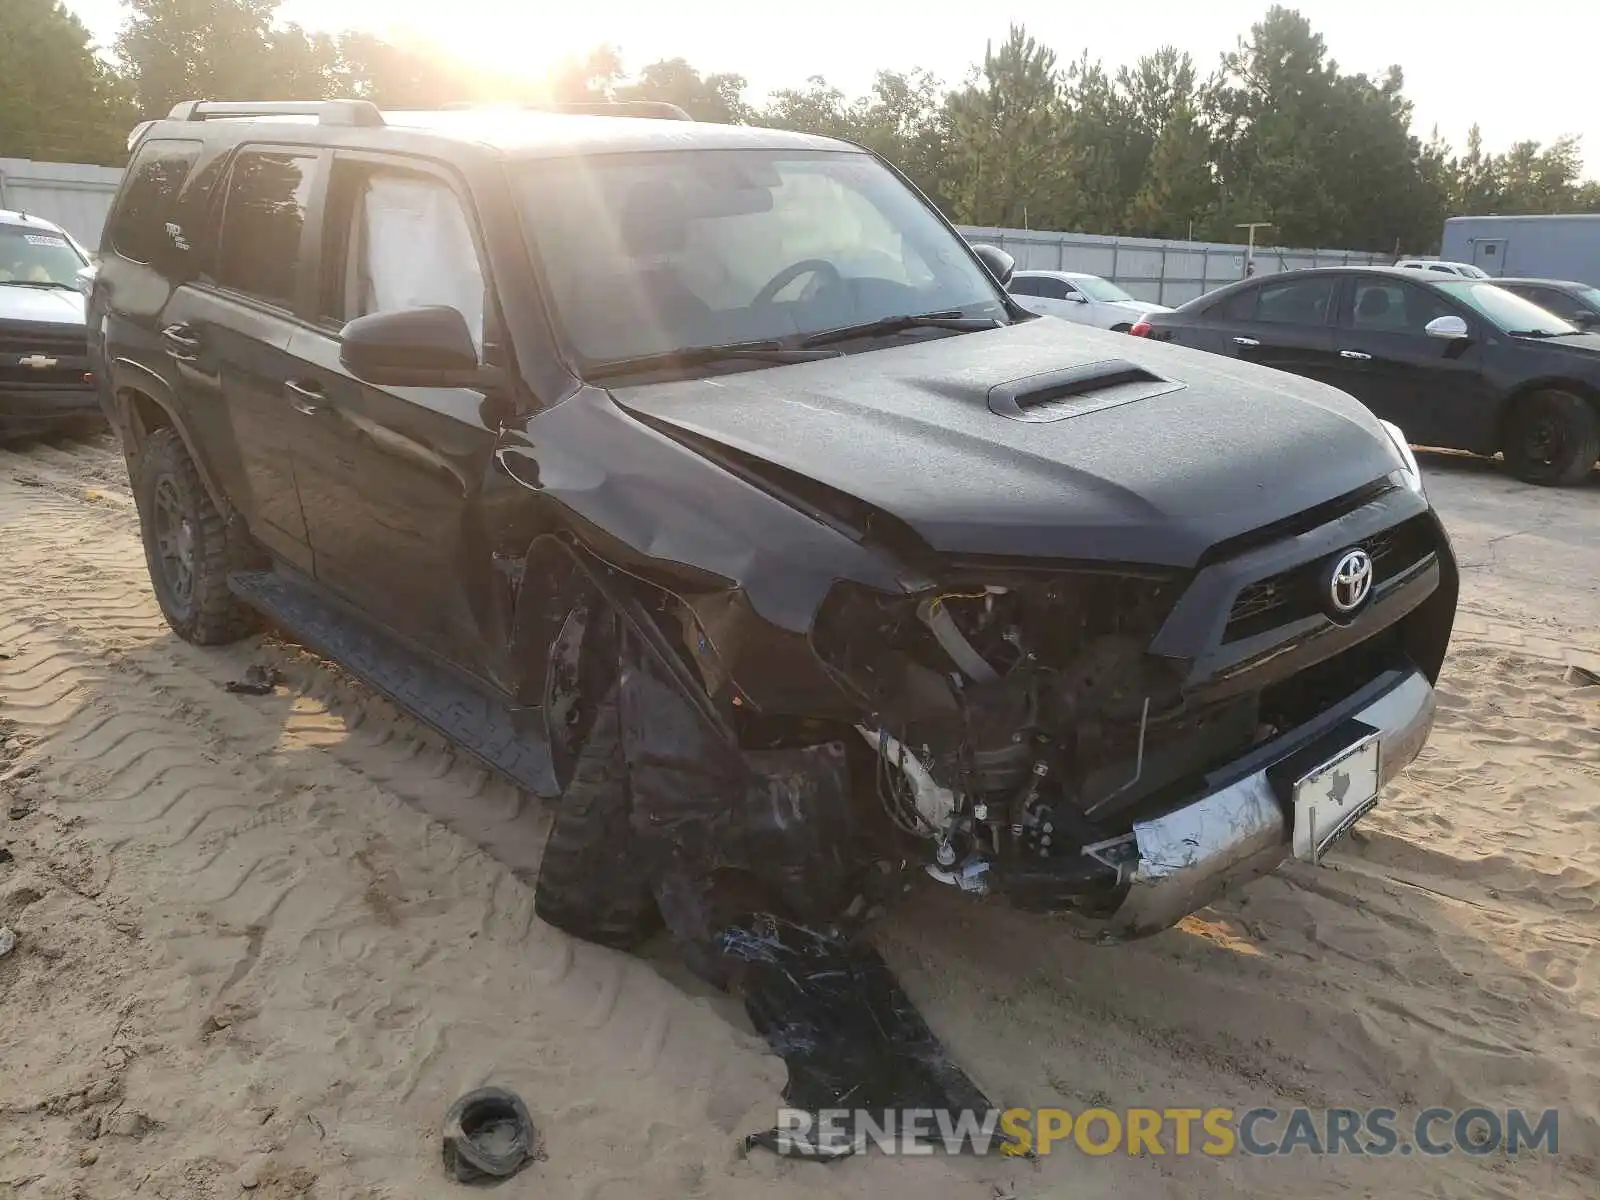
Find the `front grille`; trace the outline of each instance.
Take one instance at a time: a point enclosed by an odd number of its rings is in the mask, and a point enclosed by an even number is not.
[[[39,353],[51,357],[84,357],[87,353],[87,334],[83,328],[55,329],[36,332],[0,326],[0,354],[6,359]]]
[[[0,385],[28,388],[84,388],[83,376],[88,368],[86,335],[83,329],[63,329],[59,326],[37,329],[15,326],[0,326]],[[24,361],[36,358],[56,360],[55,364],[47,367],[24,365]]]
[[[1319,586],[1323,573],[1329,568],[1333,556],[1326,556],[1247,585],[1235,599],[1224,634],[1224,642],[1232,642],[1255,636],[1324,611]],[[1373,559],[1375,589],[1411,570],[1435,550],[1431,523],[1424,513],[1358,543]]]

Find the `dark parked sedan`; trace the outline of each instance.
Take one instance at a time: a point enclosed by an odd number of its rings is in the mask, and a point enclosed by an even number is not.
[[[1581,282],[1532,278],[1497,278],[1492,281],[1497,285],[1536,304],[1573,325],[1586,330],[1600,329],[1600,289]]]
[[[1154,313],[1133,328],[1135,334],[1270,366],[1329,383],[1355,396],[1380,417],[1399,425],[1413,444],[1461,449],[1488,456],[1501,452],[1518,477],[1539,484],[1574,484],[1587,478],[1600,454],[1600,333],[1587,332],[1491,281],[1431,277],[1392,268],[1298,270],[1241,282],[1204,295],[1168,313]]]

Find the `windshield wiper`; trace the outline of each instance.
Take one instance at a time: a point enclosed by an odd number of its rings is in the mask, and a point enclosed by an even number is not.
[[[1585,331],[1577,329],[1557,332],[1536,328],[1537,329],[1515,330],[1509,331],[1510,336],[1538,339],[1545,339],[1579,335]]]
[[[26,280],[0,280],[0,285],[43,289],[76,291],[79,289],[74,285],[52,280],[48,281]]]
[[[839,356],[837,352],[812,350],[802,347],[787,346],[770,340],[717,346],[689,347],[659,353],[597,363],[583,370],[584,377],[590,380],[652,370],[710,365],[726,361],[751,360],[776,364],[801,363]]]
[[[916,328],[937,328],[965,332],[972,332],[999,327],[998,319],[968,317],[955,310],[917,315],[896,315],[858,324],[824,331],[802,338],[797,345],[803,348],[826,345],[855,338],[885,335]]]

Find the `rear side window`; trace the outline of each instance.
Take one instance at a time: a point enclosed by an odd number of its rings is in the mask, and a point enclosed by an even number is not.
[[[175,224],[178,197],[200,151],[200,142],[174,139],[155,139],[142,143],[128,170],[127,182],[120,195],[107,227],[106,240],[112,250],[125,259],[143,264],[155,262],[169,243],[168,224]]]
[[[245,150],[236,158],[229,176],[225,196],[215,276],[217,284],[284,308],[292,308],[299,274],[302,238],[315,172],[315,157],[272,151]]]
[[[1032,277],[1015,278],[1010,282],[1009,290],[1013,295],[1036,296],[1040,295],[1040,280]]]
[[[1227,321],[1254,321],[1257,298],[1260,291],[1259,286],[1241,290],[1212,308],[1212,312],[1215,316]]]
[[[1257,322],[1306,326],[1322,325],[1327,321],[1334,293],[1335,279],[1331,276],[1318,278],[1293,280],[1263,285],[1260,291],[1255,317]]]

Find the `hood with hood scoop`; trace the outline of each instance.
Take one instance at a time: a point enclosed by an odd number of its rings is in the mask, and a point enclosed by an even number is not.
[[[1214,544],[1353,492],[1401,468],[1402,461],[1373,416],[1355,400],[1332,388],[1270,369],[1055,321],[1031,320],[980,333],[912,335],[879,348],[826,360],[611,389],[626,411],[671,435],[732,450],[758,473],[766,462],[890,514],[939,554],[1114,561],[1190,568]]]

